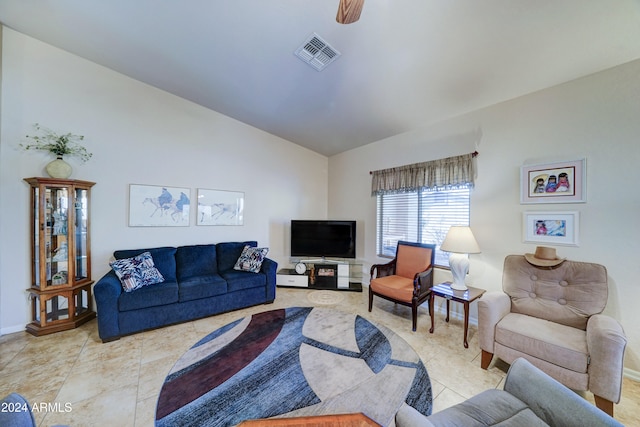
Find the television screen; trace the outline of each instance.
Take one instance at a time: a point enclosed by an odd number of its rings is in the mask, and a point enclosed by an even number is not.
[[[356,221],[322,220],[291,220],[291,256],[296,257],[325,257],[348,258],[356,258]]]

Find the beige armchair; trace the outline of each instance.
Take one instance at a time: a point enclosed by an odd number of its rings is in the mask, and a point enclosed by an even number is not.
[[[624,352],[627,341],[621,325],[614,319],[601,313],[605,308],[608,292],[607,272],[604,266],[592,263],[565,261],[556,266],[540,267],[531,264],[524,256],[510,255],[505,258],[502,287],[504,292],[487,292],[478,303],[479,344],[482,351],[481,368],[487,369],[494,355],[510,364],[519,357],[523,357],[570,389],[593,392],[597,407],[613,416],[613,404],[619,402],[621,394]]]

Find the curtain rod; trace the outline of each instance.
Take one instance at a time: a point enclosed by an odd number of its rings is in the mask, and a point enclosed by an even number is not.
[[[475,151],[471,153],[472,157],[474,158],[478,156],[479,154],[479,152],[477,151]],[[372,173],[373,175],[373,171],[369,171],[370,176]]]

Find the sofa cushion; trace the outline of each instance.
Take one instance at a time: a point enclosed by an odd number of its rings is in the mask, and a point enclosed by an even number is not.
[[[223,272],[233,269],[245,246],[257,247],[257,241],[247,241],[245,242],[225,242],[216,244],[216,249],[218,264],[218,271]]]
[[[119,250],[114,252],[114,257],[117,259],[130,258],[145,252],[150,252],[151,255],[154,261],[155,267],[160,271],[166,282],[174,282],[177,280],[176,273],[176,263],[175,259],[176,247],[159,247],[157,248],[126,250]]]
[[[145,252],[132,258],[126,258],[114,261],[109,263],[118,277],[125,292],[131,292],[142,287],[163,282],[164,278],[155,266],[152,256],[149,252]]]
[[[182,302],[204,298],[210,297],[227,293],[227,283],[222,277],[217,274],[210,275],[203,275],[179,281],[179,300]]]
[[[166,281],[156,285],[143,287],[133,292],[128,293],[126,292],[121,293],[118,299],[118,311],[125,311],[136,310],[149,307],[171,304],[178,302],[178,284],[174,281]]]
[[[214,243],[206,245],[194,245],[178,247],[175,253],[177,278],[179,282],[200,276],[205,276],[216,275],[218,271],[217,266],[216,248]]]
[[[244,271],[231,270],[220,274],[227,282],[227,286],[228,292],[232,292],[240,290],[258,287],[266,287],[266,274],[257,274]]]
[[[495,341],[505,346],[575,372],[586,373],[588,365],[588,353],[586,339],[586,332],[580,329],[567,326],[530,316],[514,313],[508,313],[496,326]]]
[[[234,267],[235,270],[246,271],[256,273],[260,271],[263,262],[269,250],[268,248],[261,248],[253,247],[246,245],[243,250]]]

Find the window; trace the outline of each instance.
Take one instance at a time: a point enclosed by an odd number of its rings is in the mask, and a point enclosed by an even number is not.
[[[434,190],[423,189],[409,192],[382,194],[377,195],[377,252],[379,256],[394,257],[398,240],[404,240],[425,243],[436,244],[435,265],[448,267],[449,253],[440,251],[440,247],[451,225],[469,225],[470,209],[470,188],[466,187],[457,188]]]
[[[439,250],[451,225],[469,226],[470,191],[474,186],[476,171],[474,159],[478,152],[468,154],[374,171],[372,173],[372,189],[371,194],[377,198],[377,254],[381,256],[394,257],[398,240],[405,240],[436,245],[435,265],[449,267],[448,254]]]

